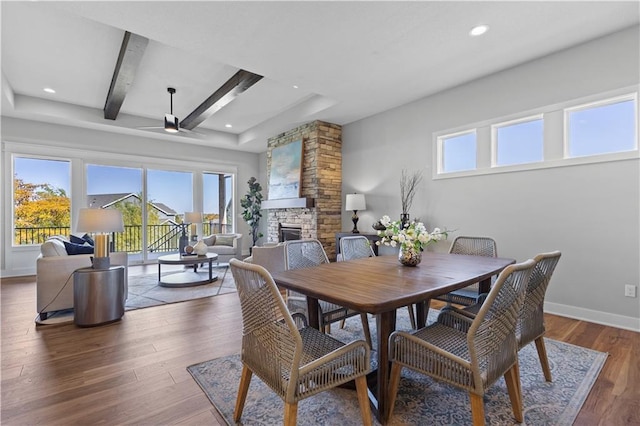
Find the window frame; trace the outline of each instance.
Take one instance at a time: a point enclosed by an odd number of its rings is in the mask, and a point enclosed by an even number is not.
[[[636,92],[608,98],[595,100],[588,102],[569,106],[563,109],[563,158],[568,159],[577,159],[599,157],[632,152],[638,152],[638,92]],[[634,148],[626,151],[616,151],[604,152],[596,154],[579,156],[571,156],[570,153],[569,116],[572,112],[581,111],[597,108],[624,102],[632,100],[634,107],[634,114],[635,120],[634,127]]]
[[[437,154],[436,156],[437,160],[437,165],[436,169],[438,174],[455,175],[462,175],[474,172],[478,170],[478,136],[476,128],[468,128],[466,129],[442,134],[436,136]],[[444,144],[445,140],[467,135],[468,134],[473,134],[475,138],[476,157],[475,160],[475,168],[471,169],[446,172],[444,169]]]
[[[9,231],[11,246],[12,249],[16,249],[34,247],[39,247],[42,243],[20,244],[15,244],[15,237],[16,228],[15,219],[15,193],[14,189],[15,169],[15,161],[19,158],[35,160],[52,161],[58,161],[68,163],[68,174],[69,190],[67,195],[70,201],[70,225],[69,223],[70,233],[73,228],[73,159],[69,157],[65,157],[59,156],[34,154],[26,152],[13,152],[8,155],[10,163],[9,169],[11,173],[7,182],[10,188],[7,194],[9,198],[10,214]]]
[[[237,218],[237,206],[239,199],[237,181],[240,170],[239,164],[233,164],[221,162],[207,162],[194,160],[172,159],[153,157],[146,158],[142,162],[139,156],[129,154],[108,152],[95,149],[85,149],[61,147],[54,147],[38,144],[26,144],[19,141],[2,141],[2,161],[4,166],[3,177],[8,178],[3,180],[3,201],[6,207],[5,211],[9,219],[4,223],[4,232],[8,235],[14,235],[13,189],[14,157],[23,157],[48,160],[65,161],[70,162],[70,187],[69,196],[71,200],[71,227],[72,231],[80,208],[86,207],[86,165],[91,164],[108,166],[142,168],[144,169],[161,167],[167,170],[186,171],[193,172],[196,177],[194,184],[194,209],[202,202],[202,183],[198,176],[207,172],[222,173],[231,175],[231,195],[234,200],[232,207],[232,216]],[[30,252],[40,248],[40,244],[20,245],[12,245],[12,238],[10,243],[5,245],[6,249],[17,253]],[[232,225],[234,232],[238,232],[239,221],[235,220]],[[142,187],[144,192],[146,198],[146,188]]]
[[[497,123],[491,125],[491,168],[498,168],[523,165],[524,166],[532,164],[544,162],[545,154],[544,131],[545,125],[544,114],[542,113],[522,117],[517,119],[509,120]],[[536,121],[542,121],[543,138],[542,136],[542,159],[538,160],[509,164],[498,164],[498,129],[525,123]]]
[[[640,85],[634,85],[590,95],[496,118],[489,119],[452,128],[432,133],[432,180],[524,171],[548,168],[563,167],[606,162],[632,160],[640,158],[640,145],[639,136],[640,118],[638,112],[638,100],[640,89]],[[585,105],[597,105],[606,102],[614,103],[632,98],[635,102],[635,149],[630,151],[616,152],[588,156],[572,157],[566,157],[566,126],[565,110]],[[523,163],[501,166],[494,166],[496,154],[492,126],[504,123],[522,121],[538,115],[543,116],[543,160],[539,162]],[[476,169],[459,172],[443,172],[442,149],[441,139],[471,131],[475,131],[477,138],[476,142],[477,156]]]

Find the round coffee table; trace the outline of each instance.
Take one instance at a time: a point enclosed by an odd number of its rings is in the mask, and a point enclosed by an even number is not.
[[[185,256],[178,254],[165,255],[158,257],[158,285],[165,287],[183,287],[201,285],[213,282],[218,279],[218,275],[212,272],[212,262],[218,259],[218,254],[214,253],[208,253],[204,255],[190,256]],[[162,276],[161,273],[161,264],[176,265],[193,265],[193,271],[188,271]],[[208,279],[197,272],[198,265],[203,263],[208,263],[209,268]]]

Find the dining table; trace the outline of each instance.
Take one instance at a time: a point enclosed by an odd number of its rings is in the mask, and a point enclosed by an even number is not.
[[[272,278],[279,287],[301,293],[307,297],[308,319],[309,325],[319,329],[318,300],[323,300],[375,316],[377,328],[377,347],[372,349],[376,351],[377,363],[374,380],[370,382],[369,396],[374,413],[380,422],[384,423],[390,409],[387,394],[389,382],[389,336],[396,328],[396,309],[410,305],[416,305],[417,328],[425,327],[430,299],[479,282],[479,293],[489,292],[491,279],[509,265],[515,263],[514,259],[506,258],[464,255],[425,251],[422,255],[422,261],[415,267],[405,266],[399,263],[397,256],[389,255],[329,263],[311,267],[274,273]]]

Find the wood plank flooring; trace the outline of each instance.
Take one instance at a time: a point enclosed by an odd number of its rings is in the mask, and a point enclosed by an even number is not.
[[[3,426],[40,424],[47,425],[131,424],[146,425],[212,425],[223,424],[205,395],[186,370],[187,366],[210,359],[239,352],[241,344],[241,316],[237,295],[232,294],[127,312],[121,321],[108,325],[91,328],[78,328],[73,325],[35,327],[35,276],[1,280],[1,400],[0,421]],[[548,337],[581,346],[607,352],[610,356],[576,421],[575,425],[640,425],[640,333],[632,332],[547,314]],[[130,274],[155,273],[157,266],[131,266]]]

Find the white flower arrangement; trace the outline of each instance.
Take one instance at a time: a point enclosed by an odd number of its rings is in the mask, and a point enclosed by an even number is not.
[[[390,217],[386,215],[381,218],[380,223],[387,229],[377,231],[382,240],[376,242],[377,245],[382,245],[394,247],[399,246],[403,250],[412,249],[422,251],[429,245],[438,241],[447,239],[449,231],[436,228],[429,233],[422,222],[411,221],[403,227],[401,221],[391,221]]]

